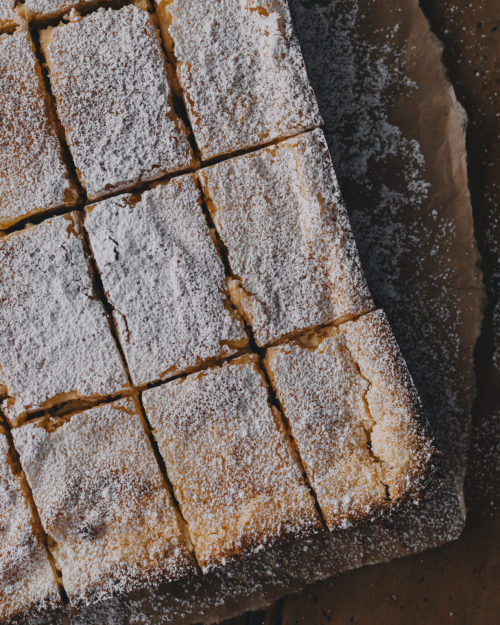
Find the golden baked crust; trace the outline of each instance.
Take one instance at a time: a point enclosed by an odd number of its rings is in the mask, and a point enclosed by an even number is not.
[[[314,504],[289,445],[279,414],[268,404],[268,392],[261,372],[257,367],[257,357],[249,355],[146,391],[143,395],[144,405],[182,513],[187,522],[198,561],[204,570],[220,565],[240,554],[259,549],[286,537],[299,537],[318,530],[321,526]]]
[[[63,584],[73,606],[85,605],[146,586],[179,578],[194,573],[194,563],[184,538],[180,521],[157,465],[134,400],[126,399],[97,407],[61,420],[47,419],[22,426],[12,433],[45,530],[51,537],[51,549],[57,566],[61,571]]]

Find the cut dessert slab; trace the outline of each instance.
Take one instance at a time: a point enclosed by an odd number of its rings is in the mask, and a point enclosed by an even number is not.
[[[204,160],[262,144],[278,138],[287,137],[320,125],[321,119],[315,96],[308,79],[299,44],[294,34],[287,0],[218,0],[157,0],[157,11],[164,40],[175,62],[177,75],[197,144]]]
[[[80,9],[96,6],[100,0],[23,0],[18,9],[21,14],[27,21],[51,19],[62,15],[72,9]]]
[[[15,27],[19,20],[19,15],[16,10],[17,0],[0,0],[0,32]]]
[[[0,428],[0,623],[9,622],[17,617],[28,620],[61,607],[61,601],[57,582],[45,548],[31,511],[25,492],[26,485],[11,456],[7,439]]]
[[[332,327],[269,349],[265,357],[265,365],[282,406],[306,470],[329,528],[349,525],[353,522],[371,517],[409,494],[417,494],[434,450],[427,435],[421,406],[411,378],[397,346],[385,314],[378,310],[337,328]]]
[[[254,355],[246,355],[237,359],[146,391],[143,395],[144,406],[166,466],[167,472],[189,530],[198,560],[204,570],[221,565],[233,557],[259,549],[286,538],[298,538],[319,530],[322,526],[312,496],[303,480],[300,468],[295,459],[279,415],[268,403],[268,390]]]
[[[318,129],[255,152],[224,161],[199,172],[208,207],[218,233],[227,250],[229,263],[235,279],[230,284],[232,300],[253,329],[257,343],[264,345],[305,329],[324,324],[341,321],[363,313],[374,307],[362,269],[345,208],[342,201],[323,133]]]
[[[0,239],[0,393],[0,405],[12,425],[16,424],[28,413],[48,408],[63,402],[82,398],[107,396],[121,391],[127,384],[127,378],[102,305],[95,296],[82,240],[78,233],[76,217],[70,214],[49,219],[38,225],[14,232]]]
[[[223,263],[218,255],[201,207],[201,195],[195,176],[189,174],[172,179],[168,184],[160,184],[138,196],[124,195],[107,199],[87,209],[85,223],[106,294],[114,309],[114,315],[120,339],[134,384],[140,385],[194,368],[209,360],[228,356],[247,346],[247,336],[227,293]]]
[[[37,421],[13,430],[14,439],[45,530],[51,538],[51,550],[57,566],[61,571],[63,584],[73,606],[85,605],[152,584],[171,580],[195,573],[195,565],[183,534],[181,523],[159,469],[134,400],[125,399],[76,414],[70,418]]]
[[[171,90],[167,80],[166,65],[157,30],[149,13],[136,5],[129,5],[117,10],[104,8],[81,18],[74,11],[70,22],[43,30],[40,35],[41,46],[47,62],[52,90],[55,97],[58,114],[66,133],[66,137],[80,181],[92,200],[107,192],[131,187],[142,181],[157,178],[166,174],[194,167],[196,163],[188,141],[185,127],[173,110]]]
[[[8,228],[18,220],[42,211],[75,204],[79,197],[63,161],[60,143],[57,135],[48,94],[45,92],[41,72],[27,28],[19,27],[14,33],[0,35],[0,229]]]

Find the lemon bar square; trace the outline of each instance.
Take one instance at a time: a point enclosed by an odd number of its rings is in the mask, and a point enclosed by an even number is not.
[[[294,34],[288,4],[285,0],[218,0],[157,0],[157,9],[164,40],[175,62],[178,78],[197,145],[204,160],[265,143],[277,138],[287,137],[320,125],[321,119],[315,96],[308,79],[299,44]]]
[[[194,573],[194,561],[185,540],[179,517],[159,469],[142,421],[133,399],[122,399],[74,415],[70,418],[36,421],[12,430],[14,438],[44,529],[51,538],[51,549],[57,568],[61,571],[63,585],[73,606],[84,606],[145,587],[180,578]]]
[[[61,601],[55,576],[31,510],[25,495],[26,489],[23,477],[16,466],[10,452],[6,436],[0,428],[0,623],[14,622],[16,618],[34,619],[61,607]]]
[[[20,27],[13,33],[0,35],[0,229],[8,228],[18,220],[49,209],[74,205],[79,197],[63,161],[61,147],[56,131],[53,114],[48,96],[44,89],[43,81],[30,36],[26,28]]]
[[[265,357],[265,365],[282,406],[301,457],[328,526],[332,529],[372,517],[417,490],[421,483],[433,451],[432,445],[426,433],[420,403],[406,366],[398,349],[384,313],[379,310],[336,328],[332,327],[269,349]]]
[[[166,66],[157,30],[149,13],[135,5],[128,5],[118,10],[102,9],[83,17],[73,14],[72,21],[42,30],[40,36],[41,45],[48,67],[50,83],[55,99],[58,114],[66,133],[66,137],[80,181],[90,199],[95,199],[108,192],[127,188],[140,182],[192,167],[195,163],[184,126],[173,110],[171,90],[167,79]]]
[[[228,356],[247,345],[247,337],[242,324],[230,302],[223,265],[212,239],[201,206],[201,194],[194,175],[184,175],[146,191],[139,196],[125,195],[109,198],[87,209],[85,223],[106,294],[114,309],[114,314],[121,342],[134,383],[141,384],[167,377],[198,366],[207,360]]]
[[[96,298],[82,241],[77,229],[76,217],[70,214],[49,219],[35,226],[0,237],[0,380],[0,406],[8,420],[15,426],[27,413],[49,408],[54,405],[84,397],[98,397],[120,392],[127,384],[127,378],[102,305]]]
[[[286,538],[297,538],[314,532],[321,528],[313,499],[304,481],[278,414],[268,403],[268,391],[261,371],[257,370],[257,356],[247,355],[226,363],[143,392],[144,406],[182,513],[187,522],[197,559],[204,571],[224,564],[239,555],[257,550]]]
[[[319,129],[267,148],[218,163],[199,172],[208,207],[219,235],[227,251],[230,267],[235,278],[230,284],[233,301],[251,326],[257,342],[261,346],[310,327],[348,319],[374,308],[362,269],[345,208],[342,201],[323,133]]]

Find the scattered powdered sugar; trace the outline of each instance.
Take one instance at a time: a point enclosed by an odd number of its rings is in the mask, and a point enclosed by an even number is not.
[[[0,239],[0,370],[1,408],[13,425],[25,413],[81,396],[101,395],[117,392],[128,382],[101,303],[95,297],[81,238],[76,233],[76,226],[71,216],[59,216]]]
[[[14,439],[45,530],[53,540],[51,548],[57,566],[62,572],[63,583],[72,605],[88,605],[118,593],[129,592],[142,586],[174,579],[194,572],[192,559],[183,537],[176,511],[163,480],[133,400],[127,399],[104,405],[76,415],[64,423],[36,422],[13,430]]]
[[[16,11],[16,0],[0,0],[0,29],[14,25],[18,22],[18,15]]]
[[[66,204],[74,204],[77,198],[62,158],[61,149],[44,93],[40,72],[28,31],[21,26],[15,33],[0,35],[0,228],[5,228],[21,217],[40,211],[57,207]]]
[[[22,14],[25,15],[26,19],[45,17],[54,17],[60,15],[74,7],[95,4],[97,4],[98,0],[23,0],[23,2],[19,9]]]
[[[227,248],[231,269],[238,281],[232,284],[232,295],[254,330],[257,342],[262,345],[293,332],[367,311],[374,307],[360,265],[359,259],[324,138],[321,130],[315,130],[257,152],[231,159],[200,171],[200,177],[214,222],[222,241]]]
[[[4,434],[0,430],[0,585],[1,589],[0,618],[1,622],[9,622],[14,617],[24,613],[37,612],[58,606],[60,602],[58,587],[44,547],[35,533],[31,510],[23,492],[20,475],[14,475],[9,456],[8,442]]]
[[[201,208],[200,192],[193,174],[179,177],[145,192],[138,198],[128,195],[108,199],[88,209],[85,224],[107,296],[113,307],[121,342],[134,383],[141,384],[178,373],[201,364],[208,359],[230,355],[248,343],[242,324],[228,301],[223,264],[218,255]]]
[[[261,549],[280,538],[291,536],[296,538],[320,527],[313,500],[304,482],[279,418],[268,404],[268,393],[262,374],[256,367],[257,356],[247,356],[147,391],[143,395],[145,408],[182,512],[187,522],[198,560],[204,571],[246,551]]]
[[[66,137],[82,184],[92,199],[107,191],[132,185],[141,180],[153,179],[167,173],[189,168],[194,162],[184,126],[172,109],[171,92],[167,79],[165,63],[157,31],[148,12],[130,4],[119,10],[103,9],[75,21],[42,31],[41,43],[49,68],[49,76],[59,115],[66,132]]]
[[[177,66],[177,73],[196,141],[204,159],[250,147],[279,137],[288,136],[319,125],[321,121],[315,97],[308,80],[300,48],[293,32],[287,1],[283,0],[179,0],[167,2],[159,0],[157,10],[167,44],[171,42]]]

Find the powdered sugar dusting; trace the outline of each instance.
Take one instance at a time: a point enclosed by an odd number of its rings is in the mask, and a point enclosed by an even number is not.
[[[95,298],[81,239],[75,233],[75,224],[71,218],[60,216],[45,221],[37,226],[13,233],[0,240],[0,372],[1,408],[13,424],[27,411],[35,411],[51,404],[82,396],[109,394],[121,390],[127,380],[101,304]]]
[[[0,35],[0,228],[7,227],[20,218],[33,213],[67,204],[74,204],[77,198],[62,159],[61,148],[51,118],[40,77],[38,64],[27,29],[19,28],[15,33]]]
[[[312,498],[307,489],[279,421],[268,404],[267,392],[262,375],[256,368],[256,357],[245,357],[145,392],[144,404],[183,515],[186,520],[199,562],[206,569],[248,550],[260,549],[279,538],[288,535],[297,537],[320,527]]]
[[[66,131],[66,137],[82,184],[91,198],[108,191],[190,167],[194,163],[184,127],[173,111],[165,64],[157,31],[148,12],[130,4],[119,10],[103,9],[75,21],[42,31],[41,36],[42,48],[48,62],[50,83],[56,100],[58,114]]]
[[[204,159],[260,144],[278,137],[289,136],[318,125],[321,121],[315,97],[308,80],[299,45],[293,32],[288,5],[285,0],[180,0],[168,1],[158,0],[158,13],[167,41],[172,40],[179,81],[183,90],[187,110],[197,143]]]
[[[106,200],[89,209],[85,223],[106,293],[112,306],[121,341],[134,383],[140,384],[178,373],[185,369],[199,365],[207,359],[231,355],[239,347],[244,347],[247,341],[243,326],[228,302],[223,265],[212,241],[200,204],[200,192],[193,175],[179,177],[145,192],[138,199],[126,195]]]
[[[52,17],[60,15],[74,7],[96,4],[98,0],[24,0],[20,9],[27,19],[46,17]]]
[[[176,578],[193,572],[193,563],[180,529],[176,513],[160,473],[133,401],[129,399],[109,404],[75,415],[68,421],[54,428],[50,422],[29,424],[13,431],[15,442],[38,508],[43,526],[55,543],[51,548],[57,566],[61,569],[64,586],[73,605],[93,603],[117,593],[129,592],[144,585]]]
[[[209,199],[208,206],[219,234],[228,251],[230,267],[240,282],[233,286],[233,296],[252,326],[259,344],[265,344],[292,332],[366,311],[373,305],[365,280],[322,132],[316,130],[257,152],[222,162],[199,172],[203,187]]]
[[[14,474],[8,458],[9,451],[6,436],[0,432],[0,586],[2,590],[0,605],[0,620],[7,623],[14,617],[23,613],[37,612],[56,607],[60,604],[58,588],[44,547],[34,532],[31,511],[23,493],[20,476]]]
[[[15,8],[16,6],[16,0],[0,0],[0,29],[14,25],[18,22],[18,15]]]

